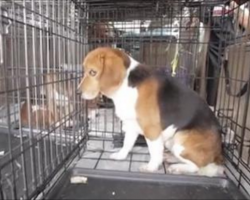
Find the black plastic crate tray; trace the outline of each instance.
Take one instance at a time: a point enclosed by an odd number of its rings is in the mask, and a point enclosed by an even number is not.
[[[51,193],[49,199],[228,199],[249,199],[240,192],[232,182],[227,179],[190,176],[182,176],[159,174],[134,173],[94,170],[78,169],[74,169],[74,171],[63,178],[56,186]],[[86,184],[81,183],[77,184],[70,184],[70,175],[79,175],[89,178]]]

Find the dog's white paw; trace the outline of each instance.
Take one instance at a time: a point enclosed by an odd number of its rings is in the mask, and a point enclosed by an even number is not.
[[[115,160],[125,160],[127,158],[127,154],[124,153],[120,151],[115,153],[114,153],[110,155],[110,159]]]
[[[152,172],[150,173],[157,171],[158,169],[158,167],[153,165],[149,163],[147,164],[142,165],[139,169],[140,172]]]

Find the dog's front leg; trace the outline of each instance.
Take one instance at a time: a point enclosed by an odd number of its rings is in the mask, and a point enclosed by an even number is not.
[[[125,132],[125,134],[123,146],[120,151],[115,153],[111,154],[110,158],[116,160],[122,160],[126,159],[129,153],[132,149],[133,148],[136,141],[138,137],[139,133],[136,132],[136,129],[133,129],[133,128],[132,124],[125,124],[123,125],[127,127],[123,127],[123,129]]]
[[[163,156],[164,148],[163,141],[161,136],[158,137],[158,138],[154,140],[150,140],[146,138],[147,143],[149,150],[150,155],[150,159],[149,163],[145,164],[142,165],[139,170],[142,172],[154,172],[158,170],[160,166],[163,162]]]

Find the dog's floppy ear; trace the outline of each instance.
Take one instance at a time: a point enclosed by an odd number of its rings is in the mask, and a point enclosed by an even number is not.
[[[105,92],[103,93],[108,93],[120,85],[124,77],[126,72],[125,73],[126,70],[124,66],[123,60],[119,57],[111,55],[101,55],[103,56],[99,56],[100,63],[104,65],[103,66],[102,72],[100,78],[100,83],[101,91]]]

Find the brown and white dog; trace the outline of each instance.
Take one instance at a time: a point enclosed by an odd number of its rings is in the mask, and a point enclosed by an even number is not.
[[[63,75],[60,75],[59,72],[51,72],[49,73],[45,73],[43,77],[44,77],[43,84],[41,92],[41,96],[46,98],[46,102],[48,109],[52,112],[53,112],[56,123],[57,122],[56,126],[58,126],[61,122],[62,124],[62,119],[69,118],[69,115],[73,112],[74,108],[73,98],[74,94],[73,86],[74,84],[71,79],[67,77],[63,77]],[[71,119],[68,119],[65,123],[65,127],[72,126],[73,123]]]
[[[105,22],[95,22],[89,26],[88,33],[89,40],[93,42],[93,41],[109,39],[116,38],[114,37],[118,36],[118,35],[115,30],[114,27],[109,24]]]
[[[49,128],[52,124],[56,123],[55,115],[53,111],[49,110],[48,106],[38,105],[34,105],[34,104],[30,106],[30,111],[29,109],[27,101],[25,101],[21,106],[20,115],[21,127],[27,127],[25,128],[31,127],[34,129],[38,128],[39,129],[45,129]],[[30,114],[30,125],[29,122],[29,112]]]
[[[43,83],[38,100],[43,100],[45,102],[40,104],[33,102],[30,103],[30,110],[26,100],[21,106],[20,113],[21,118],[20,119],[22,127],[27,127],[31,126],[32,128],[45,129],[53,125],[58,126],[62,124],[66,127],[69,127],[73,125],[73,122],[70,116],[76,109],[75,107],[77,103],[84,104],[84,102],[74,102],[73,98],[75,90],[73,86],[75,79],[65,78],[59,77],[59,73],[53,72],[43,74],[44,79]],[[96,100],[88,101],[88,120],[95,120],[99,115],[99,108]],[[29,112],[30,116],[31,124],[29,124]]]
[[[122,120],[125,133],[124,143],[122,149],[118,152],[111,155],[111,159],[120,160],[124,160],[132,149],[139,134],[144,135],[149,149],[150,157],[149,163],[140,167],[141,171],[152,172],[158,170],[163,161],[164,147],[171,151],[173,156],[180,162],[177,164],[173,164],[168,167],[168,172],[178,174],[195,173],[207,176],[218,176],[224,173],[221,142],[220,127],[215,116],[206,103],[192,90],[182,84],[160,72],[154,71],[138,62],[120,50],[107,47],[101,47],[92,51],[86,56],[83,64],[85,73],[78,87],[82,94],[82,98],[87,99],[93,99],[100,93],[112,99],[114,103],[117,116]]]

